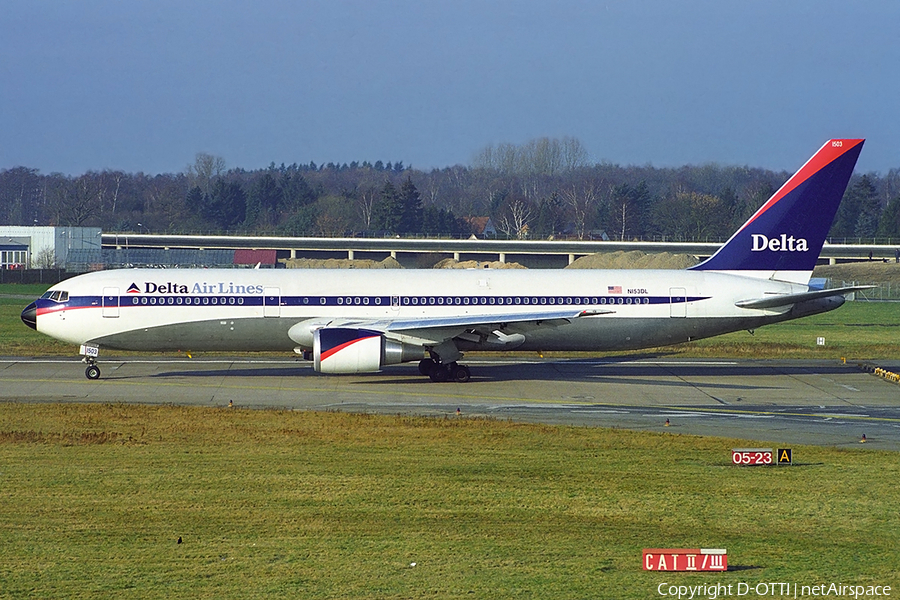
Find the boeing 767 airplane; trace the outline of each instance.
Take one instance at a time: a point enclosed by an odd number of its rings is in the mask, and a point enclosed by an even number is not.
[[[97,357],[106,350],[169,351],[293,351],[312,361],[315,371],[332,374],[376,372],[386,365],[419,360],[419,371],[434,381],[469,381],[470,370],[458,362],[468,350],[617,351],[670,345],[825,312],[842,306],[846,294],[860,288],[812,289],[808,282],[863,145],[863,139],[836,139],[827,141],[711,258],[687,270],[569,270],[547,271],[499,270],[295,270],[121,269],[82,274],[56,285],[22,311],[21,320],[37,331],[81,347],[88,379],[100,378]]]

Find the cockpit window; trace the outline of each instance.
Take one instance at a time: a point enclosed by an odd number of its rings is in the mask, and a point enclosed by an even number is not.
[[[66,291],[61,291],[60,294],[59,301],[62,302],[67,302],[69,297],[69,293]]]
[[[50,299],[51,296],[53,292],[47,291],[41,297],[41,299]]]
[[[64,302],[68,301],[68,297],[69,295],[67,291],[61,291],[57,290],[52,292],[45,293],[41,298],[48,298],[55,301],[60,302]]]

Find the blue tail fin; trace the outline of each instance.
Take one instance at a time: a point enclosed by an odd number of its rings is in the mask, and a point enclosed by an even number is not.
[[[724,271],[801,283],[807,283],[831,226],[863,145],[863,139],[835,139],[829,141],[780,188],[712,257],[691,268],[697,270]]]

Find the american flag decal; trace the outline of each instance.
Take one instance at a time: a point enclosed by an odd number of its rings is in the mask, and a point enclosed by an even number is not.
[[[608,293],[611,294],[621,294],[622,292],[622,287],[620,286],[608,286]]]

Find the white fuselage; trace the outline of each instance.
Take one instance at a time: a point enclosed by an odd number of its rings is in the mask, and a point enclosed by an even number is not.
[[[303,346],[287,334],[293,325],[312,319],[320,325],[351,326],[357,322],[410,320],[473,315],[510,315],[563,310],[598,312],[557,326],[528,330],[515,348],[542,350],[619,350],[667,345],[753,327],[836,308],[843,300],[799,308],[753,309],[735,307],[736,302],[750,298],[807,291],[804,285],[705,271],[647,270],[563,270],[559,271],[511,270],[247,270],[185,269],[165,270],[133,269],[104,271],[77,276],[53,287],[38,304],[37,331],[74,344],[94,344],[102,348],[125,350],[289,350]],[[461,349],[480,349],[478,342],[459,341]],[[52,291],[65,292],[65,302],[48,299]]]

